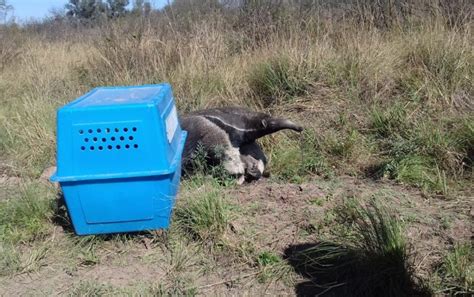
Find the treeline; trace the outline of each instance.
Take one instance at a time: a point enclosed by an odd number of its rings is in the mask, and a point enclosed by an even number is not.
[[[361,23],[382,28],[392,27],[417,18],[423,18],[429,15],[442,17],[448,21],[451,26],[463,25],[471,21],[474,4],[469,0],[172,0],[164,7],[160,9],[154,8],[149,0],[136,0],[132,2],[128,0],[69,0],[64,10],[56,10],[51,16],[38,23],[59,22],[68,22],[83,25],[96,25],[112,19],[139,16],[153,18],[165,15],[175,20],[186,22],[200,20],[209,15],[223,14],[231,21],[238,20],[246,24],[250,19],[254,24],[254,19],[258,19],[262,23],[280,21],[292,17],[302,20],[316,17],[320,19],[354,19]]]
[[[296,14],[299,18],[317,15],[322,16],[357,18],[360,22],[381,27],[388,27],[398,24],[416,16],[436,15],[445,17],[453,25],[464,24],[472,20],[473,2],[468,0],[323,0],[172,0],[161,10],[154,9],[149,1],[143,0],[134,0],[131,9],[127,9],[131,1],[125,0],[70,0],[66,7],[66,18],[88,22],[105,18],[112,19],[129,15],[137,16],[138,15],[149,16],[153,13],[167,12],[175,17],[189,19],[195,18],[200,19],[203,15],[215,13],[228,13],[235,16],[235,14],[262,18],[268,21],[268,16],[280,18]]]
[[[271,33],[288,31],[290,27],[298,27],[302,30],[317,30],[321,24],[352,24],[358,27],[375,28],[382,30],[409,27],[426,24],[426,18],[438,19],[449,27],[469,27],[472,22],[473,2],[469,0],[173,0],[161,9],[152,6],[152,2],[146,0],[69,0],[64,9],[53,12],[49,17],[39,21],[31,21],[19,28],[19,24],[11,23],[3,26],[40,35],[50,40],[59,40],[65,38],[88,38],[98,34],[111,23],[121,22],[130,26],[145,21],[150,27],[190,33],[197,23],[219,24],[222,29],[246,35],[254,42],[264,39]],[[5,38],[7,30],[3,30],[0,40]]]
[[[65,5],[66,11],[65,16],[70,19],[77,20],[84,22],[96,21],[105,18],[116,18],[125,16],[129,14],[136,15],[148,15],[152,9],[151,3],[149,1],[141,0],[135,0],[131,10],[127,9],[131,1],[125,0],[109,0],[105,1],[101,0],[71,0]]]

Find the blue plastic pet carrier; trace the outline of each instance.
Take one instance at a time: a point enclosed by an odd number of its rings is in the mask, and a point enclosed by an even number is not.
[[[50,180],[59,182],[63,192],[67,208],[75,230],[78,235],[137,231],[167,228],[179,185],[181,173],[181,157],[187,133],[181,130],[170,84],[160,84],[129,87],[103,87],[97,88],[59,109],[57,113],[57,171]]]

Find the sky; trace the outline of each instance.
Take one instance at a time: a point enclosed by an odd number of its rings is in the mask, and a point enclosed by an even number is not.
[[[14,9],[13,14],[17,21],[26,21],[32,19],[38,20],[43,18],[47,16],[52,9],[64,9],[65,4],[68,3],[68,0],[7,0],[7,3],[13,6]],[[163,7],[167,2],[167,0],[153,0],[155,1],[150,1],[154,7],[159,8]],[[129,2],[132,4],[133,0]]]

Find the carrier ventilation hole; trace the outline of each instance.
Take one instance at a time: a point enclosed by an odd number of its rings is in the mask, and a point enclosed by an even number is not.
[[[103,146],[99,146],[97,147],[100,151],[104,150],[105,147]],[[107,145],[107,149],[110,150],[114,149],[113,148],[113,146],[111,145]],[[130,149],[132,147],[128,144],[126,144],[125,147],[126,149]],[[115,148],[120,151],[121,147],[120,145],[116,145]],[[85,146],[81,146],[80,149],[85,152],[86,148]],[[89,149],[94,152],[95,148],[94,146],[90,146]],[[133,144],[133,148],[138,149],[138,144]]]
[[[131,132],[135,132],[138,130],[137,127],[133,127],[130,129],[128,127],[124,127],[123,130],[125,132],[129,132],[129,130],[133,131]],[[113,130],[110,128],[105,128],[104,132],[108,133],[109,133]],[[100,128],[97,128],[95,131],[95,132],[100,133],[101,133],[104,131]],[[90,134],[94,133],[94,129],[89,129],[86,131]],[[85,130],[81,129],[78,131],[81,135],[85,133]],[[113,129],[115,132],[119,132],[120,130],[119,128],[115,128]]]
[[[81,129],[77,132],[81,135],[85,134],[86,132],[90,134],[94,134],[94,132],[100,133],[104,132],[105,133],[110,133],[113,131],[118,132],[122,131],[126,133],[131,132],[137,132],[138,128],[136,127],[130,127],[132,128],[126,127],[121,128],[115,127],[117,128],[108,128],[86,129],[88,130]],[[83,139],[85,143],[92,142],[100,142],[104,143],[104,146],[89,146],[89,150],[93,151],[97,148],[100,152],[106,148],[110,150],[114,149],[114,145],[109,145],[105,146],[108,140],[106,137],[93,137],[91,138],[87,137]],[[116,141],[118,138],[121,141],[125,141],[127,140],[132,141],[136,138],[130,134],[127,138],[127,135],[123,135],[117,136],[110,136],[110,141]],[[133,148],[137,149],[139,144],[124,144],[124,148],[128,149]],[[122,146],[116,144],[115,149],[121,150]],[[81,151],[86,151],[86,146],[80,146]]]

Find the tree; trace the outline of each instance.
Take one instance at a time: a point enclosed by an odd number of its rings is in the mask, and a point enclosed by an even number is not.
[[[136,15],[145,15],[145,16],[149,15],[149,14],[151,10],[152,9],[151,4],[149,1],[141,0],[135,0],[133,6],[132,13]]]
[[[112,18],[121,17],[119,16],[124,16],[127,12],[126,6],[129,4],[129,0],[107,0],[107,15]]]
[[[69,0],[69,2],[66,6],[67,12],[67,16],[81,20],[93,20],[97,19],[102,16],[106,15],[110,18],[115,18],[123,16],[128,13],[127,8],[129,1],[127,0],[107,0],[105,3],[101,0]],[[143,5],[145,6],[145,2]]]
[[[133,7],[132,12],[137,14],[141,14],[142,8],[143,10],[144,2],[146,1],[142,0],[135,0],[133,4]]]
[[[104,14],[106,10],[106,6],[104,4],[101,0],[69,0],[69,2],[66,6],[67,12],[67,16],[81,20],[91,20],[100,17],[100,15]]]
[[[8,13],[13,10],[13,6],[8,4],[6,0],[0,0],[0,23],[6,23]]]

